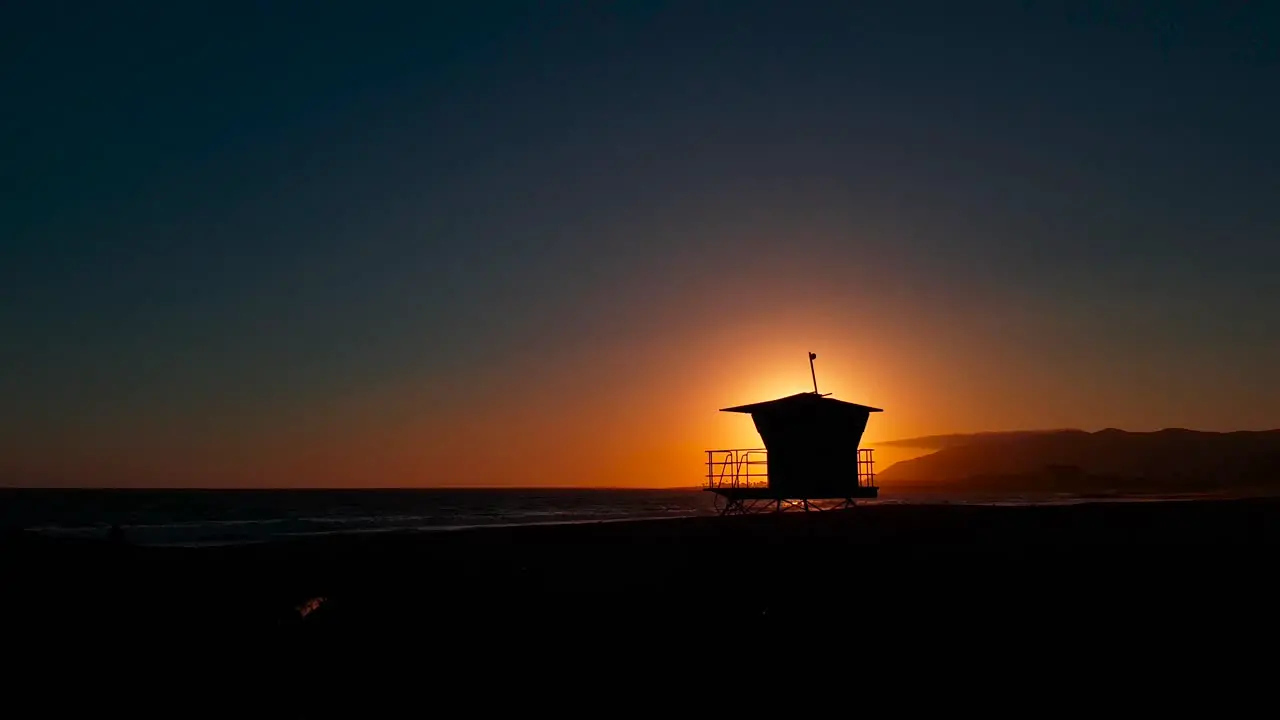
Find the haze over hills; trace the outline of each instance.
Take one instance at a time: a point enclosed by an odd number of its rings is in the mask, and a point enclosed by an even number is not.
[[[1080,432],[1070,428],[1055,429],[1007,431],[992,431],[973,433],[961,433],[925,436],[875,443],[876,448],[901,448],[923,450],[940,450],[946,448],[991,441],[1002,440],[1064,432]]]
[[[1179,429],[1139,432],[1108,429],[1095,432],[1077,430],[1019,431],[921,437],[878,444],[891,447],[937,448],[937,452],[894,464],[877,475],[883,486],[918,487],[962,484],[968,489],[1002,491],[1105,492],[1185,492],[1280,489],[1280,430],[1225,432],[1210,432]]]

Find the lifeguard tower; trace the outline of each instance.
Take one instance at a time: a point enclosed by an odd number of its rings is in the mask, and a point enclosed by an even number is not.
[[[707,481],[704,490],[716,494],[716,505],[722,515],[791,510],[819,510],[854,506],[856,500],[877,498],[872,448],[859,448],[870,414],[881,409],[839,400],[818,393],[813,362],[817,355],[808,353],[815,391],[719,410],[750,415],[765,447],[707,451]]]

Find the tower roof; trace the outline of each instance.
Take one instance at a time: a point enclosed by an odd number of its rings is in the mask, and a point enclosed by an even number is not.
[[[720,409],[721,412],[753,413],[757,411],[787,408],[807,408],[843,406],[869,412],[883,412],[882,409],[835,399],[810,392],[804,392],[775,399]]]

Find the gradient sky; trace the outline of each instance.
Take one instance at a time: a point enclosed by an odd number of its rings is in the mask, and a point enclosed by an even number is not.
[[[748,418],[715,410],[809,388],[806,352],[817,352],[820,390],[886,409],[870,421],[868,441],[949,432],[1048,427],[1255,429],[1280,427],[1280,4],[1251,2],[833,3],[694,2],[243,3],[239,2],[10,2],[0,14],[0,329],[0,483],[83,485],[696,485],[705,448],[758,444]]]

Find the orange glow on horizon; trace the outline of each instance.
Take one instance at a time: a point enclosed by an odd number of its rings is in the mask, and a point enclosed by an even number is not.
[[[385,378],[282,408],[269,415],[234,417],[224,423],[162,423],[163,418],[105,426],[65,447],[27,445],[10,447],[0,473],[49,485],[118,485],[174,487],[511,487],[526,486],[693,487],[703,481],[706,449],[758,447],[762,444],[749,415],[719,412],[723,408],[813,391],[807,353],[815,352],[818,390],[839,399],[884,409],[871,415],[861,446],[875,448],[876,470],[925,453],[903,448],[877,448],[877,442],[922,435],[1047,425],[1086,426],[1078,391],[1059,394],[1057,415],[1045,400],[1032,407],[1024,401],[1028,391],[1047,399],[1064,384],[1056,372],[1006,381],[999,366],[968,346],[950,345],[945,359],[923,338],[942,331],[918,326],[903,331],[894,322],[844,319],[799,310],[760,315],[747,312],[732,322],[667,324],[650,331],[622,331],[587,347],[560,348],[475,370],[465,378],[412,375]],[[1106,396],[1089,412],[1107,416]]]

